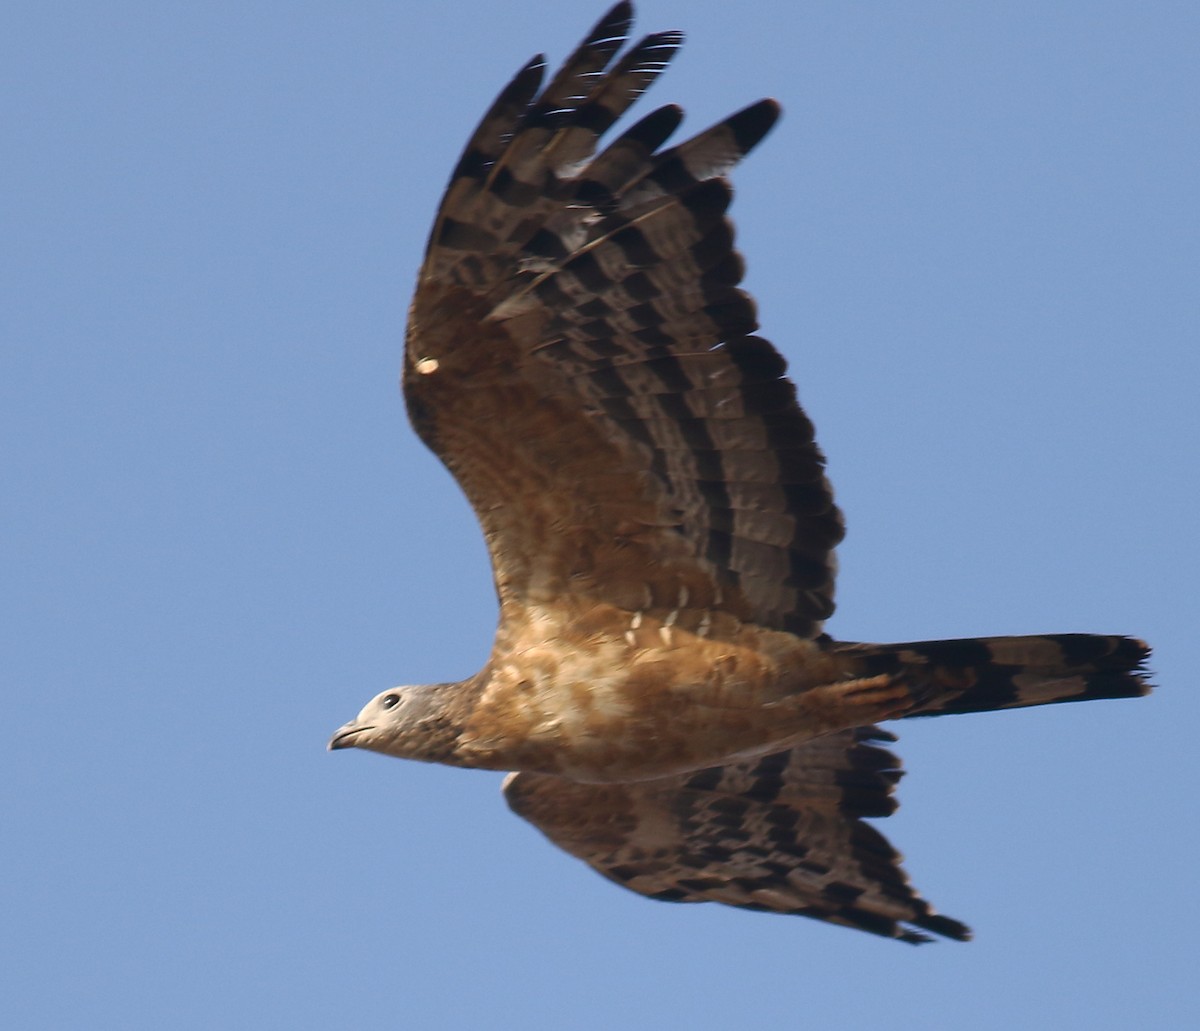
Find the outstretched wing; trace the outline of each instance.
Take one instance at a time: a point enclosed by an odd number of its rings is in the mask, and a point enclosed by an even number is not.
[[[910,942],[930,941],[926,931],[960,940],[970,939],[967,926],[935,913],[912,888],[900,866],[901,856],[864,818],[888,816],[896,807],[891,791],[901,775],[899,760],[881,744],[894,741],[894,736],[873,726],[823,737],[791,750],[677,777],[639,783],[585,784],[540,774],[512,773],[503,787],[510,806],[558,845],[618,884],[651,898],[685,902],[713,901],[750,909],[802,915]]]
[[[618,3],[539,93],[544,60],[532,60],[499,95],[471,139],[451,178],[436,220],[410,313],[404,376],[406,398],[416,431],[455,474],[483,524],[502,605],[538,605],[574,593],[634,611],[690,605],[727,611],[762,625],[814,636],[833,607],[833,548],[844,533],[809,422],[798,406],[781,355],[755,331],[755,305],[737,285],[744,271],[725,212],[732,194],[723,176],[768,132],[779,114],[775,102],[761,101],[678,146],[662,148],[682,117],[677,107],[660,107],[597,154],[598,140],[662,71],[683,38],[673,31],[649,36],[616,59],[631,21],[631,4]]]

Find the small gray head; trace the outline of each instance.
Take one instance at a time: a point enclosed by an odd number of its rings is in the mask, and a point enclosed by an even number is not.
[[[355,719],[339,728],[328,743],[329,751],[354,747],[375,751],[395,757],[447,762],[460,729],[453,717],[451,705],[456,695],[454,683],[397,687],[377,695],[363,708]]]

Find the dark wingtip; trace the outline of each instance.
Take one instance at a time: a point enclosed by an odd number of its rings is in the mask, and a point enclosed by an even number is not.
[[[727,119],[726,123],[734,135],[739,149],[744,154],[748,153],[768,134],[778,121],[782,114],[782,108],[778,101],[767,97],[743,109]]]
[[[970,927],[952,918],[936,914],[928,914],[919,921],[915,921],[916,925],[935,934],[960,942],[970,942],[973,938],[973,933]]]
[[[632,25],[634,14],[634,8],[631,0],[620,0],[603,15],[595,24],[585,41],[585,45],[605,40],[619,38],[624,39]]]

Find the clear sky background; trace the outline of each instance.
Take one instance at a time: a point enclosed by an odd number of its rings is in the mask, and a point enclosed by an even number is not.
[[[763,95],[781,99],[786,118],[738,174],[734,212],[766,335],[787,354],[849,522],[834,635],[872,641],[1067,631],[1128,632],[1151,640],[1159,690],[1151,698],[902,724],[903,809],[885,825],[919,887],[939,909],[974,925],[978,940],[913,948],[796,918],[651,903],[607,884],[504,809],[497,776],[323,750],[330,733],[387,685],[465,677],[486,658],[496,613],[481,535],[455,485],[409,430],[396,386],[408,295],[436,202],[465,137],[497,89],[537,50],[560,60],[602,12],[605,0],[517,3],[19,2],[7,4],[0,41],[0,521],[0,712],[0,1009],[10,1028],[894,1028],[1180,1028],[1200,1026],[1195,762],[1198,692],[1200,230],[1199,5],[1189,2],[762,2],[643,0],[638,30],[686,29],[690,43],[640,108],[681,101],[695,130]]]

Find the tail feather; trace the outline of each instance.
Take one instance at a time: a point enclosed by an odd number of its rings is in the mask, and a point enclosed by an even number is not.
[[[1007,637],[884,644],[837,644],[836,649],[852,657],[856,676],[892,675],[909,683],[915,703],[906,716],[927,716],[984,711],[1096,699],[1138,697],[1151,691],[1146,664],[1150,649],[1144,642],[1129,637],[1077,634]]]

